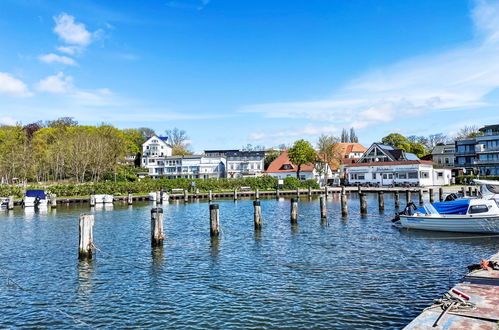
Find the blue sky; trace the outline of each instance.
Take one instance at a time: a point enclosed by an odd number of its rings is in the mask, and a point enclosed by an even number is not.
[[[342,128],[355,127],[362,143],[367,145],[394,131],[407,135],[426,135],[441,132],[452,134],[463,125],[499,124],[499,1],[442,0],[436,1],[363,0],[249,1],[238,0],[114,1],[52,1],[2,0],[0,4],[0,123],[30,122],[72,115],[82,124],[110,123],[118,127],[151,127],[159,133],[174,127],[185,129],[191,138],[193,150],[240,147],[247,144],[273,146],[302,138],[314,142],[321,133],[339,135]]]

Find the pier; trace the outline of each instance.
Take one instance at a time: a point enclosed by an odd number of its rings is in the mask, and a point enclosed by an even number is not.
[[[425,309],[422,313],[403,329],[411,330],[426,329],[432,328],[437,329],[498,329],[499,318],[499,252],[489,258],[488,262],[483,260],[481,264],[481,269],[476,269],[465,275],[462,281],[449,290],[447,298],[452,296],[452,300],[442,301],[445,305],[438,302]],[[451,307],[444,311],[445,306]],[[498,266],[493,267],[494,264]]]

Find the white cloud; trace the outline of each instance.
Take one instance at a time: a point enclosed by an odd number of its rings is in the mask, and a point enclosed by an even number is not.
[[[26,84],[20,80],[15,78],[11,75],[7,73],[0,72],[0,94],[16,97],[29,97],[33,95],[29,90]]]
[[[52,76],[48,76],[48,77],[42,80],[37,83],[36,88],[40,91],[57,94],[62,94],[67,93],[73,89],[73,77],[65,75],[61,71],[57,74]]]
[[[62,13],[54,18],[56,25],[54,28],[54,32],[58,35],[60,39],[69,44],[77,45],[82,46],[86,46],[91,43],[92,39],[92,35],[86,28],[84,24],[80,23],[76,23],[74,17],[65,13]]]
[[[462,110],[467,108],[487,105],[486,96],[499,87],[499,2],[482,0],[477,2],[472,14],[477,36],[472,43],[433,55],[411,58],[393,65],[369,72],[351,81],[325,99],[301,102],[282,102],[252,105],[241,108],[241,112],[253,112],[260,113],[267,118],[291,118],[327,122],[348,127],[363,128],[404,118],[423,115],[435,111]]]
[[[65,56],[58,55],[53,53],[49,53],[51,54],[40,55],[39,58],[42,62],[49,63],[60,63],[68,65],[75,65],[77,64],[72,58]]]
[[[79,48],[81,47],[73,46],[60,46],[56,48],[59,51],[63,53],[70,54],[68,55],[73,55],[82,49]]]

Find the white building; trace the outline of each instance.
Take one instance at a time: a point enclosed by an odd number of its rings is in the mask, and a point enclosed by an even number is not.
[[[254,177],[263,175],[264,169],[264,165],[265,151],[226,151],[225,154],[227,162],[226,172],[228,178]]]
[[[208,157],[201,155],[184,155],[180,156],[172,156],[166,157],[157,161],[155,166],[149,166],[149,176],[153,178],[166,178],[170,179],[179,178],[197,179],[220,178],[225,177],[225,158],[221,157]]]
[[[451,183],[451,170],[447,168],[434,168],[434,163],[430,161],[416,160],[408,160],[406,161],[378,162],[366,163],[356,163],[345,165],[347,179],[349,184],[354,185],[378,185],[382,186],[401,185],[426,186],[439,185],[447,185]]]
[[[284,179],[288,177],[297,177],[297,166],[291,162],[288,155],[288,151],[283,151],[281,155],[274,160],[269,166],[266,172],[266,174],[279,179]],[[300,180],[316,180],[319,184],[324,185],[328,179],[332,178],[332,172],[329,166],[326,163],[325,173],[321,175],[314,166],[314,164],[306,164],[301,166],[300,171]]]
[[[150,169],[151,168],[156,168],[158,165],[158,163],[164,162],[165,158],[172,155],[172,149],[171,145],[167,143],[168,137],[159,137],[155,135],[146,140],[146,141],[142,146],[142,167]]]

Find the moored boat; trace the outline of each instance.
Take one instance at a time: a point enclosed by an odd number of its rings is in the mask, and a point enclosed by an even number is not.
[[[47,196],[44,190],[27,190],[23,199],[23,206],[26,207],[46,207],[48,204]]]
[[[421,208],[416,208],[413,203],[408,204],[404,211],[399,213],[393,221],[398,226],[403,228],[438,231],[465,232],[480,233],[499,233],[499,182],[495,181],[475,180],[475,182],[482,185],[481,193],[483,198],[465,199],[461,199],[425,205]]]
[[[114,199],[114,197],[113,195],[105,194],[95,194],[94,196],[96,205],[97,204],[102,204],[113,203]]]

